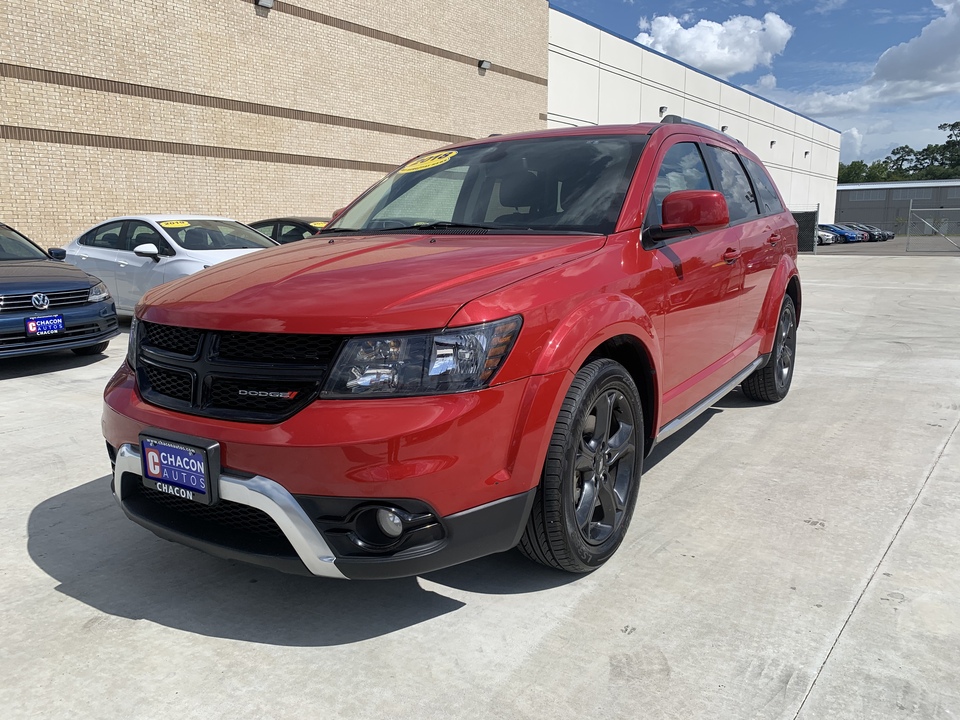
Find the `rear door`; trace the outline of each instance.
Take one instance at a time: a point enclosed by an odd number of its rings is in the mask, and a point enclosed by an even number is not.
[[[71,261],[85,271],[97,277],[106,284],[115,299],[117,295],[116,264],[118,252],[123,242],[123,233],[125,221],[121,220],[104,224],[89,231],[80,238],[76,257]]]
[[[735,233],[741,254],[742,282],[735,343],[738,353],[749,353],[751,347],[761,341],[758,323],[767,288],[775,270],[782,238],[779,234],[775,216],[767,212],[761,213],[756,190],[738,154],[729,149],[706,143],[704,149],[715,182],[726,197],[730,214],[731,232]]]
[[[675,418],[704,398],[729,379],[733,374],[726,369],[727,357],[734,346],[736,332],[742,271],[735,231],[722,230],[679,237],[649,246],[665,270],[663,361],[664,402],[662,419],[664,424]],[[704,158],[695,137],[681,135],[659,150],[656,177],[644,224],[645,228],[660,224],[662,200],[670,193],[681,190],[713,190]]]

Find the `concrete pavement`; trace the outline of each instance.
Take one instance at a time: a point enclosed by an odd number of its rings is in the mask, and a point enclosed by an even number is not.
[[[113,341],[106,358],[78,358],[70,354],[0,362],[0,698],[4,718],[506,718],[577,717],[723,719],[912,718],[934,720],[960,717],[960,370],[960,257],[801,257],[804,291],[797,370],[790,396],[777,406],[756,406],[735,391],[683,432],[658,448],[647,463],[634,522],[622,549],[603,569],[583,578],[559,574],[507,553],[415,579],[354,584],[289,576],[216,559],[159,539],[125,519],[109,494],[109,466],[99,431],[100,391],[125,353],[125,337]]]

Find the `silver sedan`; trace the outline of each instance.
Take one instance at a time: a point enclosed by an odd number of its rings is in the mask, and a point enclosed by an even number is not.
[[[238,257],[260,249],[277,246],[277,242],[236,221],[220,217],[181,215],[144,215],[112,218],[92,227],[70,242],[65,248],[67,261],[100,278],[108,287],[116,303],[118,315],[131,315],[141,296],[148,290],[163,283],[189,275],[220,262]]]

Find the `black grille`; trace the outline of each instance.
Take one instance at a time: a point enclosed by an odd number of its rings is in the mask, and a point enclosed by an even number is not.
[[[339,338],[330,336],[270,333],[236,333],[229,332],[220,334],[218,357],[225,360],[278,363],[329,363],[339,346]]]
[[[343,340],[338,336],[272,333],[217,332],[142,322],[138,330],[137,347],[138,386],[143,399],[153,404],[192,414],[248,422],[277,422],[292,416],[317,398],[330,366]]]
[[[143,323],[145,336],[144,343],[169,352],[191,356],[196,355],[203,335],[202,331],[190,328],[183,328],[152,323]]]
[[[167,494],[145,486],[140,486],[140,492],[145,499],[173,510],[203,519],[207,522],[258,535],[274,538],[285,538],[283,532],[271,517],[259,509],[225,500],[220,500],[217,504],[209,506]]]
[[[144,365],[142,369],[149,386],[148,391],[166,396],[185,402],[190,402],[192,398],[192,376],[188,373],[171,370],[166,368]]]

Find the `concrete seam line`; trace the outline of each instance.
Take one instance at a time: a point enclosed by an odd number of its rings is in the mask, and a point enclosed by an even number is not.
[[[957,422],[940,448],[934,460],[916,495],[877,564],[872,571],[867,581],[839,631],[802,700],[793,720],[798,720],[804,706],[811,694],[823,670],[851,619],[876,575],[897,539],[899,534],[927,486],[928,481],[938,466],[947,448],[960,426],[960,418]]]

